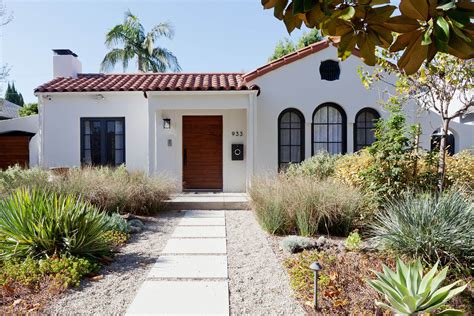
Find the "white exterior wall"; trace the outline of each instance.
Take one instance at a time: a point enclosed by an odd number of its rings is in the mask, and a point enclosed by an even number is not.
[[[101,94],[104,98],[100,99],[97,93],[84,93],[52,94],[41,97],[40,115],[41,135],[40,162],[41,166],[46,168],[59,167],[77,167],[81,165],[80,158],[80,118],[111,117],[125,117],[125,159],[127,167],[131,170],[147,170],[148,162],[148,102],[141,92],[136,93],[105,93]]]
[[[247,183],[246,167],[249,161],[249,149],[247,145],[247,107],[249,103],[248,93],[234,93],[224,92],[222,93],[192,93],[188,95],[162,94],[155,96],[149,95],[150,103],[151,120],[150,126],[154,126],[156,138],[149,148],[154,148],[155,163],[150,168],[151,172],[166,174],[176,180],[181,190],[182,171],[182,117],[186,115],[221,115],[223,119],[223,192],[245,192]],[[231,161],[231,144],[244,144],[244,161]],[[171,119],[171,129],[163,129],[162,122],[165,117]],[[242,131],[244,136],[233,136],[231,131]],[[168,139],[172,141],[172,146],[168,146]]]
[[[271,172],[276,174],[278,166],[278,115],[287,108],[295,108],[301,111],[305,118],[305,158],[311,157],[312,140],[311,131],[312,115],[317,106],[323,103],[330,102],[336,103],[344,109],[347,117],[347,153],[353,152],[353,132],[355,117],[358,111],[366,107],[370,107],[378,111],[382,118],[386,118],[388,114],[380,105],[380,101],[384,96],[383,92],[387,87],[372,90],[368,90],[362,85],[358,72],[359,66],[368,67],[355,55],[340,63],[341,74],[339,80],[331,81],[321,80],[319,70],[320,62],[329,59],[336,60],[337,49],[331,46],[326,49],[281,67],[253,80],[250,84],[257,84],[261,89],[261,94],[257,99],[257,129],[255,173]],[[421,138],[422,145],[429,150],[429,136],[440,124],[439,118],[434,114],[420,113],[411,106],[407,110],[410,122],[421,122],[424,134]],[[474,128],[465,124],[458,124],[452,123],[453,130],[463,134],[461,139],[456,139],[456,151],[474,146]]]

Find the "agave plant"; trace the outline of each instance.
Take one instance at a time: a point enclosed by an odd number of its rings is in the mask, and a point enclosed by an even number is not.
[[[72,195],[67,195],[23,189],[14,192],[8,197],[0,201],[0,259],[15,257],[40,256],[47,256],[65,254],[94,257],[110,253],[110,247],[103,238],[103,234],[109,229],[110,225],[108,216],[90,204]]]
[[[383,264],[383,273],[373,271],[377,276],[378,280],[367,280],[367,283],[378,292],[382,294],[389,304],[376,301],[377,306],[393,311],[397,315],[415,315],[432,312],[445,304],[455,296],[463,291],[467,285],[455,287],[460,281],[455,282],[440,288],[447,274],[447,267],[437,274],[438,261],[426,275],[423,275],[423,269],[420,259],[414,263],[406,265],[398,258],[395,272]],[[463,315],[460,310],[448,309],[437,314],[439,315]]]

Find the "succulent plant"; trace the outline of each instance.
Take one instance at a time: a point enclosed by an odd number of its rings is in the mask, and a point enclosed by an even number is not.
[[[375,290],[383,295],[388,304],[377,301],[375,305],[390,310],[397,315],[415,315],[432,312],[446,304],[452,298],[463,291],[467,285],[456,287],[460,281],[455,282],[440,288],[441,284],[445,280],[448,268],[446,267],[438,273],[438,262],[434,265],[428,273],[424,275],[422,265],[419,259],[414,263],[406,265],[398,258],[395,272],[383,264],[383,273],[373,271],[377,276],[377,280],[367,280],[367,283]],[[463,315],[460,310],[448,309],[437,314],[439,315]]]

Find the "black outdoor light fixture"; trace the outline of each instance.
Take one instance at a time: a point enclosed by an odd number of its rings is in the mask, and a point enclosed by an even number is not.
[[[318,300],[317,296],[318,286],[318,273],[321,269],[322,271],[322,266],[317,262],[313,262],[310,266],[309,268],[313,271],[314,275],[314,297],[313,301],[314,309],[317,310],[318,310]]]
[[[167,118],[163,119],[163,128],[166,129],[170,129],[171,127],[171,119]]]

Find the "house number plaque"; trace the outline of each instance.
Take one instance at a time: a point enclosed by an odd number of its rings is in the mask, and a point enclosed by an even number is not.
[[[232,131],[232,136],[238,136],[242,137],[243,135],[243,131]]]

